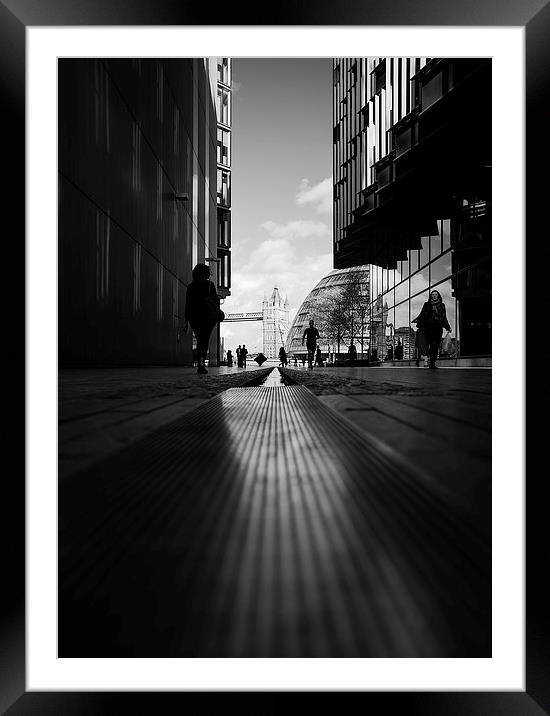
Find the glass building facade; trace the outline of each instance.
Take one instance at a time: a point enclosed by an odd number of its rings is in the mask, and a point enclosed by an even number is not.
[[[433,288],[440,291],[452,329],[451,338],[440,345],[440,358],[491,356],[491,61],[486,59],[380,58],[338,58],[333,61],[333,85],[334,267],[370,266],[370,324],[376,326],[377,338],[371,337],[371,357],[381,359],[414,359],[416,326],[413,322]],[[380,338],[379,326],[383,326],[384,340]]]
[[[231,281],[231,133],[231,101],[232,97],[231,82],[231,58],[223,57],[217,57],[217,93],[216,100],[217,122],[217,247],[218,269],[218,294],[224,298],[230,295]]]
[[[340,291],[344,289],[349,280],[350,274],[360,275],[362,284],[367,295],[369,291],[369,266],[359,266],[348,269],[334,270],[321,279],[310,292],[300,306],[289,330],[286,342],[286,350],[289,356],[306,356],[306,350],[302,343],[303,332],[309,325],[309,320],[313,319],[320,330],[320,339],[318,343],[324,355],[334,356],[337,350],[336,342],[324,335],[320,313],[325,302]],[[363,322],[358,316],[353,337],[361,358],[361,343],[366,351],[370,343],[370,334],[374,331],[365,315]],[[350,341],[352,337],[347,329],[342,340],[341,350],[348,351],[345,343]]]

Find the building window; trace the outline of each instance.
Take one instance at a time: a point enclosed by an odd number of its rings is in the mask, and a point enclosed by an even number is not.
[[[217,174],[217,200],[220,205],[229,206],[231,205],[230,186],[230,172],[218,169]]]
[[[218,71],[218,81],[226,85],[230,85],[230,77],[229,58],[225,57],[218,59],[217,69]]]
[[[224,247],[229,248],[231,244],[230,225],[230,215],[228,211],[218,210],[218,245]]]
[[[230,113],[230,92],[224,88],[218,87],[217,94],[217,113],[218,121],[223,124],[229,126],[231,122]]]
[[[217,163],[226,166],[230,166],[230,133],[229,131],[218,128],[217,133]]]
[[[381,90],[386,88],[386,64],[384,60],[375,68],[374,73],[374,87],[375,95],[382,91]]]

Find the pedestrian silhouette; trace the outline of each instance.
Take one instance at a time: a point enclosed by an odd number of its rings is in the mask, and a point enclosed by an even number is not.
[[[355,361],[357,355],[357,351],[355,346],[353,342],[353,340],[351,340],[350,347],[349,345],[348,352],[349,358],[351,362]]]
[[[240,344],[236,350],[237,362],[237,367],[242,367],[241,346]]]
[[[233,351],[229,350],[227,352],[227,363],[228,367],[232,367],[233,363],[233,359],[232,352]]]
[[[305,329],[302,339],[302,346],[306,342],[308,361],[308,365],[310,369],[313,369],[313,361],[317,345],[317,340],[320,338],[318,330],[314,325],[314,320],[309,320],[309,327]],[[303,364],[305,364],[305,360],[304,358]]]
[[[241,350],[241,361],[242,367],[246,368],[246,357],[248,353],[248,351],[244,343]]]
[[[298,360],[296,354],[294,357],[294,366],[298,367]]]
[[[442,300],[440,293],[436,290],[432,290],[428,301],[424,303],[420,313],[417,317],[410,322],[416,323],[418,328],[422,330],[425,336],[427,351],[429,358],[429,368],[433,369],[437,368],[436,361],[443,332],[445,328],[449,334],[452,330],[447,319],[445,306]]]
[[[189,323],[197,341],[197,353],[198,373],[208,373],[205,363],[210,337],[214,326],[225,317],[219,307],[220,303],[214,283],[210,279],[210,269],[206,264],[198,263],[192,271],[192,281],[187,287],[186,295],[184,332],[188,332]]]
[[[279,351],[279,363],[282,367],[286,367],[287,363],[287,355],[285,350],[282,346]]]
[[[320,347],[317,347],[316,355],[315,360],[315,365],[321,366],[322,368],[323,363],[321,350]]]

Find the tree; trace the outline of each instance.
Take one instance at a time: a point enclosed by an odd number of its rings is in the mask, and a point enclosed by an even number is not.
[[[324,335],[329,343],[336,343],[338,354],[340,353],[340,345],[348,331],[348,312],[346,309],[346,299],[344,287],[339,287],[331,290],[326,296],[319,307],[318,322],[320,332]]]
[[[365,280],[365,272],[354,270],[348,273],[346,279],[346,283],[343,288],[342,302],[348,334],[351,339],[359,338],[361,345],[361,352],[364,353],[364,344],[365,328],[368,322],[370,298],[369,285],[368,280]]]

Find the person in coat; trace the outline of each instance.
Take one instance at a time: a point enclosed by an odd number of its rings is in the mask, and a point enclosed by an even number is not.
[[[422,329],[425,335],[429,359],[429,368],[433,369],[437,368],[436,361],[439,347],[444,329],[450,333],[452,329],[448,322],[446,314],[446,310],[440,294],[437,290],[431,290],[429,300],[425,302],[419,315],[411,322],[417,324],[417,327]]]
[[[190,324],[197,342],[197,352],[198,374],[208,373],[205,364],[211,333],[218,321],[219,301],[214,283],[210,279],[210,269],[206,264],[198,263],[192,271],[192,281],[188,284],[186,295],[184,332],[186,333]]]

